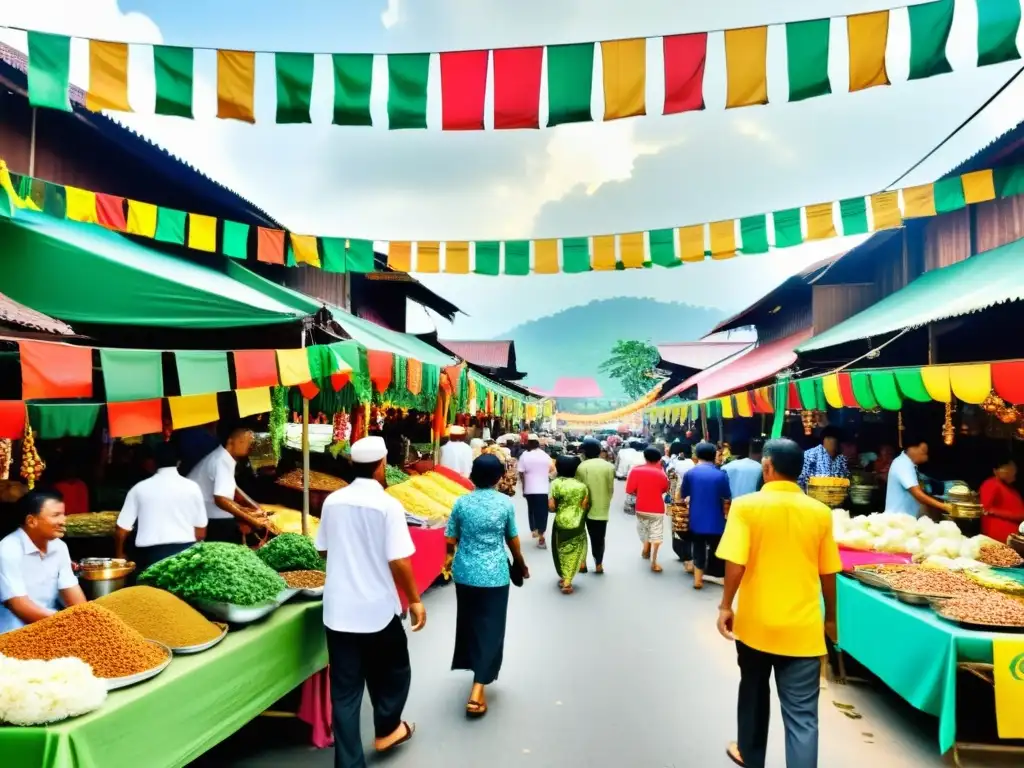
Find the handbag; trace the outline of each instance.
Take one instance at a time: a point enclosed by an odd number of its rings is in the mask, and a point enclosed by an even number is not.
[[[636,515],[636,506],[637,498],[635,494],[626,494],[623,510],[626,515]]]
[[[508,563],[510,582],[517,587],[522,587],[524,583],[524,574],[520,565],[510,558]]]

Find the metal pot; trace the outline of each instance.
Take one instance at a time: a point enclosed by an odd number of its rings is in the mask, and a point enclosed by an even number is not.
[[[95,599],[107,595],[124,587],[128,577],[135,569],[135,564],[126,560],[98,558],[83,559],[79,564],[78,577],[84,592],[89,599]]]

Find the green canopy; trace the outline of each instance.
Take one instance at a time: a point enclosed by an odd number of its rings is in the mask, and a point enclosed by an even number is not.
[[[340,308],[331,306],[331,311],[336,322],[355,340],[370,350],[389,352],[419,361],[444,367],[456,364],[456,359],[441,352],[429,344],[413,335],[390,330],[370,321],[351,314]]]
[[[291,322],[315,312],[319,305],[301,308],[276,298],[270,291],[240,282],[217,270],[187,262],[146,247],[99,226],[58,219],[26,209],[18,209],[12,218],[0,216],[0,271],[3,275],[3,290],[9,297],[34,309],[71,323],[111,324],[198,329],[239,327]]]

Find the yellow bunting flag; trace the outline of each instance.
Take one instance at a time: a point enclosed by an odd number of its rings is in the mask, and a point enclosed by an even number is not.
[[[158,207],[153,204],[128,199],[127,233],[151,238],[155,237],[157,222],[157,215]]]
[[[849,62],[849,90],[853,92],[877,86],[889,85],[885,59],[889,21],[889,10],[848,16]]]
[[[65,186],[66,202],[66,217],[71,220],[94,224],[98,223],[96,208],[96,196],[94,192],[70,186]]]
[[[557,274],[559,270],[558,240],[554,239],[534,240],[534,272],[538,274]]]
[[[725,41],[727,76],[727,109],[768,103],[767,78],[767,26],[725,30]]]
[[[951,398],[950,370],[949,366],[923,366],[921,370],[921,378],[927,392],[933,400],[941,402],[950,402]]]
[[[992,389],[991,365],[987,363],[979,364],[950,366],[949,377],[952,393],[961,401],[972,404],[980,404],[987,398]]]
[[[217,50],[217,117],[223,119],[233,119],[254,124],[255,53],[247,51]]]
[[[968,204],[972,204],[992,200],[996,197],[993,172],[990,168],[965,174],[961,178],[965,201]]]
[[[603,235],[593,237],[593,248],[592,269],[599,271],[610,271],[615,270],[616,266],[615,239],[614,235]]]
[[[603,67],[603,79],[605,106],[604,117],[605,121],[646,114],[645,105],[646,73],[646,40],[642,38],[609,41],[601,42],[601,48]]]
[[[749,392],[740,392],[735,395],[737,416],[741,417],[748,418],[753,416],[753,408]]]
[[[243,389],[235,390],[237,402],[240,419],[255,414],[270,412],[271,408],[270,387],[256,387],[258,388]]]
[[[994,637],[992,641],[996,723],[998,736],[1002,739],[1024,739],[1024,639],[1005,636]]]
[[[719,399],[723,418],[728,418],[730,419],[735,417],[732,400],[732,396],[726,396]]]
[[[312,380],[312,376],[309,365],[306,349],[297,349],[277,350],[277,357],[281,386],[295,386],[306,383]]]
[[[189,213],[188,248],[210,252],[216,252],[216,226],[217,218],[194,213]]]
[[[409,273],[412,269],[412,244],[407,241],[390,241],[388,249],[388,255],[387,264],[389,268],[396,271]]]
[[[464,241],[448,242],[445,243],[445,272],[451,274],[468,274],[470,271],[470,258],[469,243]]]
[[[686,262],[699,262],[705,260],[705,239],[704,224],[678,228],[679,249],[681,261]]]
[[[899,205],[899,192],[894,190],[871,195],[870,200],[873,223],[873,230],[877,231],[902,227],[903,221]]]
[[[817,240],[833,238],[837,237],[833,215],[833,203],[824,203],[807,206],[805,208],[807,219],[807,240]]]
[[[318,249],[318,241],[316,236],[308,235],[300,235],[293,233],[289,233],[290,241],[294,255],[296,264],[304,264],[318,268],[322,267],[321,266]]]
[[[621,260],[623,264],[626,268],[642,268],[644,264],[645,260],[644,233],[640,232],[619,235],[619,248]]]
[[[440,243],[436,241],[418,241],[416,248],[416,267],[415,271],[423,273],[438,273],[440,270]]]
[[[19,193],[15,189],[6,162],[0,158],[0,186],[7,195],[11,203],[14,207],[19,209],[26,208],[37,211],[41,210],[29,196],[22,198]]]
[[[904,207],[903,214],[905,218],[913,218],[935,216],[936,212],[934,194],[934,185],[930,183],[923,185],[902,189]]]
[[[822,385],[824,394],[826,401],[830,407],[838,409],[844,407],[844,404],[839,384],[839,379],[837,374],[832,374],[822,377]]]
[[[709,227],[712,258],[718,260],[730,259],[736,255],[735,220],[728,220],[711,223]]]
[[[171,416],[172,428],[179,429],[208,424],[218,421],[219,415],[217,393],[197,395],[172,397],[167,398]]]
[[[92,111],[99,111],[103,109],[131,112],[128,100],[128,68],[129,52],[127,43],[109,42],[89,40],[89,88],[85,100],[87,108]]]

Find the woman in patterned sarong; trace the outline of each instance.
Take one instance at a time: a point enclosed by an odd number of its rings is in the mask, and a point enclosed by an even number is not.
[[[554,513],[552,554],[556,571],[559,577],[559,586],[564,594],[573,594],[572,580],[586,559],[587,553],[586,513],[589,506],[588,490],[584,483],[574,478],[580,461],[576,456],[560,455],[556,461],[557,477],[551,482],[549,508]]]

